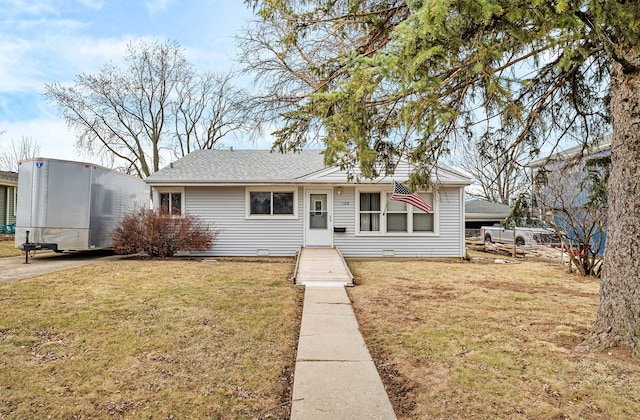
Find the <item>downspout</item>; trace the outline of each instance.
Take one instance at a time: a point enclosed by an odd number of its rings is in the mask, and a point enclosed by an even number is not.
[[[460,199],[461,212],[460,229],[461,234],[460,243],[460,259],[464,259],[466,254],[465,245],[466,234],[465,225],[466,214],[464,198],[464,187],[460,187],[460,193],[459,191]]]

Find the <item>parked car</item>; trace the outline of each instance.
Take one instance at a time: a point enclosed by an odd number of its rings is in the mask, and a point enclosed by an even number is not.
[[[481,227],[480,234],[485,242],[494,242],[508,244],[515,244],[519,246],[526,245],[541,245],[560,246],[560,239],[557,234],[542,221],[538,221],[535,226],[525,227],[505,227],[498,225]]]

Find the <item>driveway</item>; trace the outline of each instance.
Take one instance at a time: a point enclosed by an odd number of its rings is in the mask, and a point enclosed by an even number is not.
[[[38,253],[33,257],[29,257],[29,264],[25,264],[25,257],[14,257],[0,258],[0,282],[16,280],[47,274],[65,269],[78,267],[98,262],[123,258],[125,256],[119,255],[115,255],[111,252],[101,251],[93,251],[89,252],[65,253],[56,253],[50,252],[42,253]]]

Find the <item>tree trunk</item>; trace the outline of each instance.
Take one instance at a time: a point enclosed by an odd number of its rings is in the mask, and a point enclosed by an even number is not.
[[[624,73],[620,65],[614,62],[611,74],[611,112],[613,123],[611,174],[608,189],[610,201],[604,268],[600,291],[600,303],[594,326],[593,334],[588,344],[599,349],[609,348],[620,345],[628,346],[632,354],[640,356],[640,158],[640,73],[636,72]]]

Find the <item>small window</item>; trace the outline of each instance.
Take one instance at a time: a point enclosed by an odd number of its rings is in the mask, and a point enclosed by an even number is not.
[[[408,232],[408,226],[407,217],[408,213],[407,204],[400,201],[392,200],[389,198],[391,194],[388,194],[387,199],[387,232]]]
[[[288,191],[249,191],[249,216],[295,216],[295,201],[294,192]]]
[[[428,214],[424,213],[413,213],[413,232],[434,232],[433,213]]]
[[[250,192],[250,215],[271,215],[271,192]]]
[[[434,232],[434,216],[433,212],[428,214],[421,211],[416,208],[413,212],[413,232]],[[420,195],[429,203],[433,203],[433,193],[421,193]]]
[[[360,193],[360,232],[375,232],[380,231],[380,215],[381,211],[380,202],[380,193]]]
[[[182,205],[182,194],[179,192],[169,192],[165,193],[160,193],[160,213],[173,216],[177,216],[181,215]]]
[[[273,214],[280,215],[293,215],[294,200],[292,192],[273,192]]]

